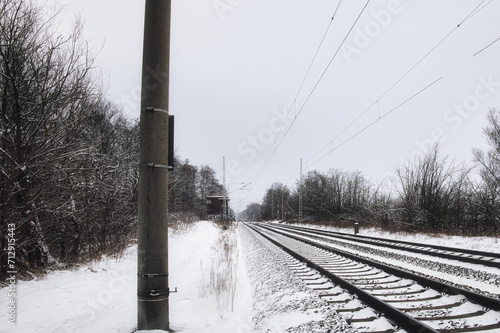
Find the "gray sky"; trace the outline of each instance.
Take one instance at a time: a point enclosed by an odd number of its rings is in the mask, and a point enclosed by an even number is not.
[[[250,202],[261,202],[265,189],[275,182],[287,182],[292,189],[298,177],[300,158],[304,161],[304,171],[337,168],[347,171],[361,170],[368,178],[379,181],[394,173],[397,166],[414,154],[425,151],[436,141],[440,140],[442,152],[470,162],[472,147],[488,148],[481,129],[486,125],[485,115],[489,107],[500,107],[500,40],[478,54],[474,55],[500,37],[500,0],[462,0],[371,0],[360,15],[367,1],[343,1],[332,20],[339,1],[315,0],[173,0],[170,96],[170,113],[176,116],[175,144],[179,155],[197,165],[206,164],[216,169],[222,182],[222,161],[225,157],[230,192],[249,182],[251,191],[236,191],[231,194],[234,209],[239,212]],[[60,0],[65,7],[60,18],[62,31],[77,12],[85,18],[85,34],[100,51],[98,61],[109,83],[109,98],[122,106],[129,116],[139,118],[139,111],[144,1],[119,0]],[[308,69],[330,22],[331,24],[307,77]]]

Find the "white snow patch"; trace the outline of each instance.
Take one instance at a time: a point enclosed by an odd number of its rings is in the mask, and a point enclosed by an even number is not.
[[[500,253],[500,238],[496,237],[476,236],[477,237],[459,236],[453,236],[442,234],[428,234],[384,231],[377,228],[364,228],[361,224],[359,227],[359,235],[365,236],[385,238],[389,240],[393,239],[406,241],[436,245],[450,247],[461,248],[480,251]],[[311,223],[302,225],[308,227],[345,233],[350,234],[354,234],[354,229],[340,228],[333,226],[329,226],[319,225]]]
[[[137,246],[131,246],[121,259],[103,257],[101,261],[77,269],[52,272],[42,279],[30,281],[18,281],[16,288],[16,326],[10,325],[7,320],[8,306],[10,300],[6,288],[0,289],[0,306],[3,310],[0,319],[0,332],[19,332],[42,333],[69,332],[73,333],[104,332],[130,333],[136,331],[137,311]],[[246,332],[240,327],[246,327],[251,321],[250,287],[245,285],[248,281],[245,268],[241,260],[234,260],[237,284],[232,311],[228,311],[222,318],[217,308],[216,295],[210,294],[200,297],[200,283],[209,276],[213,259],[217,252],[218,241],[221,231],[212,222],[197,222],[185,232],[169,232],[169,259],[170,289],[177,287],[179,292],[170,295],[170,317],[171,327],[179,332]],[[235,247],[234,257],[239,258],[241,249]],[[157,330],[141,332],[163,332]]]
[[[306,287],[302,280],[296,277],[284,263],[282,254],[272,245],[267,247],[268,242],[261,237],[251,234],[245,227],[239,226],[243,246],[245,250],[245,258],[251,283],[253,287],[254,305],[253,320],[254,332],[353,332],[352,328],[324,301],[319,298],[318,293]]]

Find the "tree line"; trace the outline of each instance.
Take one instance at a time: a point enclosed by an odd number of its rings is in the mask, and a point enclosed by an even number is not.
[[[500,225],[500,112],[492,108],[487,115],[488,125],[483,131],[491,148],[487,151],[473,150],[474,166],[470,167],[449,157],[440,155],[438,143],[424,155],[416,156],[396,169],[396,176],[387,183],[377,184],[367,179],[360,171],[350,172],[333,169],[327,172],[311,171],[304,175],[302,182],[297,182],[293,190],[283,184],[277,182],[268,188],[261,203],[250,204],[243,213],[243,217],[268,220],[279,219],[296,222],[298,218],[300,196],[302,196],[303,218],[304,222],[318,222],[349,226],[356,222],[395,230],[438,232],[463,235],[481,235],[498,236]]]
[[[139,123],[122,115],[121,107],[106,100],[101,77],[95,62],[95,55],[82,34],[83,25],[77,20],[69,37],[60,36],[53,28],[56,16],[48,16],[43,8],[28,0],[0,1],[0,229],[0,277],[6,277],[8,247],[11,240],[7,238],[9,227],[14,225],[16,270],[25,276],[50,267],[65,267],[97,258],[104,254],[120,253],[136,236],[138,187]],[[184,214],[200,217],[204,214],[204,196],[219,193],[223,190],[214,172],[209,166],[195,167],[185,160],[176,159],[175,171],[170,173],[169,202],[173,222]]]
[[[189,160],[182,160],[176,157],[174,165],[174,170],[169,175],[169,219],[170,223],[175,223],[192,222],[197,220],[207,218],[207,201],[205,197],[225,194],[224,188],[217,179],[216,172],[210,167],[206,165],[198,166],[192,165]]]

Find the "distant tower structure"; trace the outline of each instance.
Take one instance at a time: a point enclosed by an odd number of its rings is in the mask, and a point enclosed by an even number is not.
[[[226,220],[228,216],[227,205],[227,198],[228,192],[227,194],[226,179],[226,170],[225,155],[223,158],[223,194],[222,192],[223,198],[223,204],[222,217],[224,221]]]
[[[274,216],[274,182],[272,185],[271,195],[272,193],[271,208],[271,220],[273,220]]]
[[[299,190],[299,223],[301,223],[303,218],[303,192],[302,194],[303,186],[302,187],[303,183],[302,162],[302,159],[301,157],[300,164],[300,171]]]

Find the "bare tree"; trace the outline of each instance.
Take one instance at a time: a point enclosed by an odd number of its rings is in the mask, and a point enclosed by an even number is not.
[[[478,186],[479,190],[476,193],[476,203],[478,211],[483,218],[477,222],[484,224],[485,229],[497,235],[500,227],[500,113],[495,109],[490,109],[487,115],[488,125],[484,130],[485,136],[491,148],[487,153],[476,148],[473,152],[476,161],[480,166],[480,174],[482,181]]]
[[[59,179],[54,177],[56,169],[58,174],[72,172],[65,162],[73,158],[78,159],[84,149],[72,140],[87,112],[96,104],[100,95],[93,69],[93,58],[88,46],[82,39],[80,24],[76,24],[71,36],[66,38],[54,34],[50,28],[54,18],[46,18],[42,9],[25,0],[1,1],[0,14],[0,48],[0,150],[2,199],[1,208],[1,223],[3,236],[7,222],[16,221],[16,230],[19,264],[28,267],[34,264],[43,265],[53,260],[44,231],[44,220],[48,211],[58,211],[57,207],[47,208],[58,194]]]
[[[303,204],[305,215],[315,220],[325,222],[337,220],[360,220],[368,211],[368,207],[371,201],[370,184],[359,171],[353,172],[346,172],[336,169],[332,169],[327,173],[323,173],[316,171],[311,171],[305,176],[302,184],[298,184],[298,187],[293,199],[295,207],[298,205],[298,194],[301,190],[303,194]]]
[[[216,172],[209,166],[204,165],[199,168],[196,181],[197,187],[198,197],[200,202],[199,205],[199,216],[203,218],[207,218],[206,196],[220,195],[224,190],[222,185],[221,185],[216,177]]]
[[[262,219],[267,220],[280,219],[282,215],[281,213],[286,209],[286,202],[288,202],[290,195],[290,191],[287,186],[281,183],[274,183],[271,187],[267,189],[261,206],[260,213]]]
[[[446,158],[441,158],[439,154],[439,146],[437,143],[426,155],[413,160],[397,169],[397,176],[400,184],[396,188],[399,194],[400,201],[404,209],[406,222],[416,227],[432,231],[440,231],[448,229],[457,215],[455,208],[460,207],[460,202],[469,171],[463,166],[457,166],[456,163],[449,163]]]
[[[245,210],[241,213],[241,217],[250,219],[257,220],[261,219],[261,204],[257,203],[250,203],[252,204],[248,204]]]

